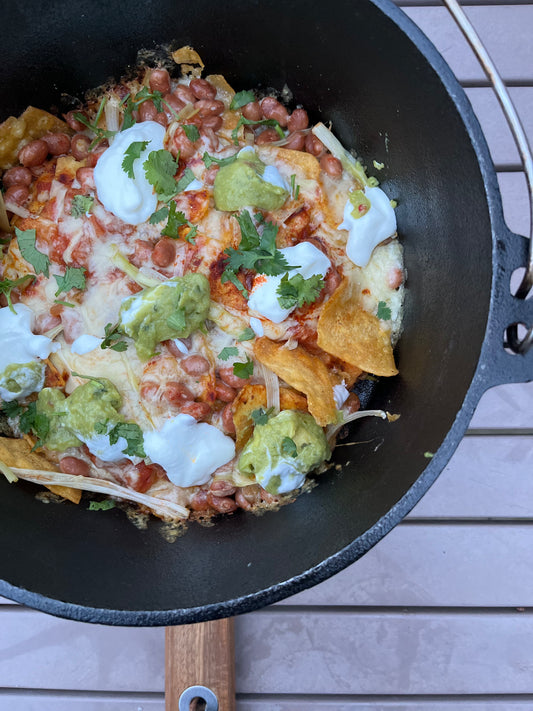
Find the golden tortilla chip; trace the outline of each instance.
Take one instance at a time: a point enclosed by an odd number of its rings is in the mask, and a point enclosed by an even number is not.
[[[278,147],[265,145],[257,146],[257,151],[260,158],[270,162],[274,160],[287,166],[296,176],[296,182],[304,180],[318,181],[320,174],[320,166],[316,157],[306,152]]]
[[[231,103],[235,95],[235,91],[222,75],[216,74],[206,76],[206,80],[217,89],[217,99],[223,101],[226,109],[229,109]]]
[[[0,460],[10,467],[25,469],[30,469],[52,471],[57,471],[57,466],[48,461],[43,455],[31,450],[32,446],[26,439],[17,439],[4,437],[0,437]],[[73,488],[56,485],[50,485],[45,488],[77,504],[80,502],[82,491]]]
[[[190,74],[196,77],[200,76],[205,66],[198,53],[191,46],[184,46],[173,52],[172,53],[172,58],[176,64],[180,64],[182,72],[187,75]]]
[[[307,396],[308,410],[321,427],[337,421],[337,410],[333,394],[333,383],[328,370],[322,361],[317,357],[310,354],[300,346],[291,350],[284,348],[282,344],[274,342],[265,337],[256,340],[254,346],[254,354],[256,358],[292,387]]]
[[[369,373],[380,376],[392,376],[398,373],[394,361],[389,331],[383,328],[379,319],[361,308],[357,294],[348,280],[344,280],[323,307],[318,322],[317,330],[319,347],[338,358]]]
[[[72,155],[65,155],[63,156],[59,156],[57,160],[55,174],[55,179],[64,184],[76,178],[76,173],[78,169],[85,166],[86,162],[85,160],[81,161],[77,161]]]
[[[0,169],[6,169],[16,163],[18,152],[25,144],[44,135],[49,132],[64,132],[72,134],[70,127],[63,121],[50,113],[34,107],[30,106],[18,118],[11,116],[0,125]]]
[[[253,431],[254,426],[250,416],[251,412],[261,407],[266,408],[267,403],[266,388],[264,385],[256,384],[247,384],[239,393],[232,405],[233,416],[236,432],[236,444],[237,450],[242,449],[251,436]],[[303,395],[289,388],[280,388],[280,410],[292,409],[297,410],[307,411],[307,400]]]

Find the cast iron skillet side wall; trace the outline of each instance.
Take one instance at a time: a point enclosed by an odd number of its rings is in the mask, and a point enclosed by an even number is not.
[[[210,528],[193,527],[172,546],[162,539],[157,522],[144,532],[134,528],[118,510],[98,514],[75,506],[45,506],[34,499],[35,487],[1,481],[0,513],[3,523],[0,551],[0,593],[58,615],[113,624],[170,624],[242,612],[283,597],[330,575],[367,550],[411,508],[436,476],[436,471],[416,485],[416,495],[408,493],[428,464],[423,452],[438,450],[460,411],[478,363],[489,308],[491,281],[491,227],[483,179],[470,136],[474,137],[487,171],[487,149],[472,113],[456,81],[430,45],[391,4],[380,2],[395,22],[369,1],[341,0],[330,6],[298,0],[291,3],[225,2],[119,2],[85,9],[60,0],[47,5],[47,15],[35,24],[38,3],[4,4],[0,11],[3,26],[11,28],[4,41],[5,67],[0,82],[4,113],[18,113],[29,103],[46,108],[61,101],[61,93],[77,94],[121,72],[126,64],[134,63],[136,50],[163,42],[189,43],[199,50],[209,72],[223,73],[236,89],[287,84],[313,117],[333,121],[335,132],[348,147],[356,147],[370,165],[373,158],[387,165],[379,176],[387,193],[399,202],[397,213],[409,277],[404,332],[397,354],[401,376],[378,384],[369,404],[402,414],[395,424],[368,419],[353,429],[348,440],[359,444],[337,449],[333,462],[340,466],[321,477],[319,486],[287,508],[258,518],[239,513]],[[449,457],[468,422],[463,416],[446,442]],[[407,27],[423,49],[422,53],[394,22]],[[445,75],[444,84],[423,54]],[[475,403],[471,396],[467,409],[470,415]],[[469,125],[467,130],[456,105]]]

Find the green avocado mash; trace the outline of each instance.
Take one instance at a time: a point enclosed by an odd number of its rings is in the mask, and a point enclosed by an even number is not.
[[[112,383],[105,378],[96,380],[91,380],[75,389],[70,396],[65,397],[61,391],[55,388],[44,388],[39,394],[37,402],[37,413],[47,416],[50,425],[48,434],[44,443],[49,449],[63,451],[69,447],[74,447],[81,444],[81,440],[94,438],[97,424],[104,423],[111,425],[121,423],[125,419],[117,412],[122,404],[122,397]]]
[[[134,340],[138,356],[142,360],[147,360],[154,355],[156,345],[162,341],[175,338],[185,338],[201,327],[208,314],[210,302],[210,291],[208,279],[200,273],[190,273],[180,277],[176,277],[157,286],[145,289],[137,294],[123,300],[119,315],[119,330]]]
[[[282,206],[289,194],[287,190],[266,181],[262,177],[266,166],[253,151],[241,152],[232,164],[221,167],[216,175],[214,185],[214,195],[215,205],[218,210],[229,211],[235,211],[245,207],[255,207],[270,211],[278,209]]]
[[[21,364],[9,364],[0,375],[0,394],[3,400],[7,402],[17,398],[22,398],[40,389],[44,381],[44,375],[45,367],[43,363],[35,361]]]
[[[238,462],[238,469],[242,473],[253,478],[270,493],[275,494],[288,492],[301,486],[307,473],[329,458],[331,452],[324,433],[310,414],[293,410],[285,410],[270,418],[265,425],[256,425],[253,435],[244,448]]]

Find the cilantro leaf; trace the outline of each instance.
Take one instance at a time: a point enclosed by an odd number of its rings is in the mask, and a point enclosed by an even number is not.
[[[143,164],[145,174],[148,181],[154,188],[156,192],[164,202],[168,202],[176,193],[176,184],[175,175],[178,169],[178,165],[170,152],[164,149],[155,151],[151,151]]]
[[[387,320],[391,320],[391,308],[387,306],[386,302],[382,301],[378,302],[377,315],[378,319]]]
[[[273,127],[276,131],[281,139],[285,138],[285,134],[278,121],[274,119],[264,119],[255,121],[241,116],[238,121],[236,126],[233,130],[231,136],[233,141],[235,145],[238,145],[238,132],[239,128],[243,125],[263,125]]]
[[[245,363],[239,362],[233,364],[233,374],[237,377],[244,379],[248,379],[252,376],[254,368],[253,360],[250,359],[248,355]]]
[[[22,231],[15,227],[16,235],[20,251],[24,259],[33,266],[36,274],[43,273],[45,277],[49,277],[49,269],[50,261],[48,256],[38,250],[35,245],[36,241],[36,233],[34,229]]]
[[[274,408],[272,406],[266,410],[262,407],[254,410],[250,413],[250,416],[256,426],[259,425],[265,425],[268,421],[269,416],[274,412]]]
[[[176,188],[177,192],[181,192],[185,190],[190,184],[192,182],[196,179],[194,174],[191,169],[187,167],[184,172],[181,178],[177,181]]]
[[[85,289],[86,281],[84,274],[86,270],[85,268],[78,268],[67,266],[64,276],[58,275],[53,275],[56,281],[59,289],[55,292],[55,296],[57,296],[62,292],[68,292],[71,288],[76,288],[81,290]]]
[[[94,197],[90,196],[80,195],[75,195],[72,200],[71,207],[71,215],[74,217],[81,217],[86,214],[90,212],[91,209],[94,202]]]
[[[243,284],[238,278],[236,274],[230,269],[226,268],[221,277],[221,283],[223,284],[229,281],[242,293],[245,298],[249,295],[247,290]]]
[[[111,138],[117,133],[114,131],[106,130],[98,126],[101,117],[105,106],[107,102],[107,97],[104,97],[101,102],[95,117],[93,123],[89,122],[83,113],[78,112],[74,114],[74,118],[88,128],[95,134],[95,138],[89,147],[89,152],[102,140]]]
[[[113,509],[116,505],[115,501],[111,499],[106,499],[99,501],[93,500],[89,502],[88,510],[93,511],[104,511],[108,510]]]
[[[257,229],[248,211],[243,211],[243,213],[235,216],[239,225],[241,233],[241,240],[239,246],[239,250],[250,250],[259,247],[261,239]]]
[[[31,431],[38,439],[33,449],[42,446],[48,435],[50,427],[50,421],[47,415],[43,413],[37,413],[37,406],[34,400],[26,408],[20,415],[19,422],[19,429],[24,434],[29,434]]]
[[[221,360],[226,361],[232,356],[238,356],[239,353],[238,348],[234,347],[225,347],[219,352],[218,356]]]
[[[238,336],[237,341],[239,342],[246,341],[254,339],[256,335],[252,328],[248,327]]]
[[[220,159],[209,155],[207,152],[204,152],[202,159],[206,168],[210,167],[214,164],[220,166],[218,167],[223,167],[232,163],[237,159],[238,153],[228,157]]]
[[[62,300],[58,299],[54,299],[54,303],[58,304],[71,308],[75,308],[75,304]]]
[[[104,328],[105,337],[100,346],[101,350],[108,348],[120,352],[127,350],[128,345],[126,341],[120,340],[122,338],[122,334],[118,330],[118,325],[113,326],[110,322]]]
[[[152,214],[149,219],[149,224],[157,224],[161,222],[168,217],[169,213],[169,208],[165,206],[161,208]]]
[[[24,408],[15,400],[3,403],[1,409],[2,413],[6,415],[9,418],[14,418],[20,415],[24,412]]]
[[[122,422],[114,426],[108,433],[110,444],[115,445],[121,436],[126,440],[127,444],[126,448],[122,452],[131,456],[137,456],[142,458],[146,457],[143,444],[144,444],[143,433],[139,425],[131,422]]]
[[[183,128],[187,138],[193,143],[199,140],[200,134],[198,127],[194,124],[183,124]]]
[[[180,333],[186,329],[186,325],[185,312],[181,309],[177,309],[172,315],[167,318],[167,324],[170,328],[174,329]]]
[[[28,274],[18,279],[14,280],[7,279],[0,281],[0,292],[6,296],[7,302],[10,309],[13,313],[16,313],[11,299],[11,292],[13,289],[18,287],[28,280],[32,281],[35,280],[35,275]]]
[[[167,224],[160,234],[176,239],[179,239],[179,228],[183,226],[187,226],[190,228],[185,238],[190,244],[195,244],[194,238],[197,232],[197,227],[195,226],[187,219],[182,211],[177,211],[176,203],[171,200]]]
[[[249,90],[243,90],[235,94],[232,100],[230,105],[230,109],[233,110],[239,109],[251,102],[255,101],[255,96],[253,91]]]
[[[150,141],[136,141],[131,143],[127,149],[126,149],[122,163],[122,168],[129,178],[134,179],[134,161],[140,158],[141,154],[146,148]]]
[[[296,184],[296,174],[292,174],[290,178],[290,189],[291,195],[295,201],[296,200],[297,200],[299,195],[300,187],[300,186]]]
[[[286,436],[281,440],[281,449],[282,453],[292,457],[294,459],[297,455],[297,447],[294,441],[290,437]]]
[[[305,304],[314,302],[319,296],[321,291],[324,286],[324,280],[322,276],[318,274],[313,275],[306,279],[298,273],[289,278],[288,272],[282,278],[277,290],[278,301],[282,308],[287,309],[291,309],[297,307],[301,307]]]

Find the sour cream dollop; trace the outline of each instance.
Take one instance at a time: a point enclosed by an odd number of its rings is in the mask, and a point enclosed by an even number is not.
[[[71,343],[71,352],[78,355],[84,355],[98,348],[102,343],[104,339],[93,336],[89,334],[82,334]]]
[[[44,382],[44,364],[38,363],[60,348],[59,344],[54,343],[49,337],[32,334],[33,311],[22,303],[14,305],[15,314],[9,307],[0,308],[0,331],[1,337],[0,360],[0,397],[7,402],[18,398],[22,398],[41,389]],[[9,378],[5,376],[8,366],[19,365],[30,366],[9,373]],[[19,389],[15,392],[8,388],[8,380],[16,380]]]
[[[259,274],[254,280],[248,303],[248,308],[275,323],[282,323],[295,308],[287,309],[282,307],[279,302],[277,290],[284,275],[270,276]],[[300,273],[306,280],[314,275],[325,276],[331,265],[329,258],[310,242],[302,242],[292,247],[283,248],[279,250],[286,258],[289,265],[299,265],[292,269],[288,270],[289,278]]]
[[[360,267],[366,267],[376,246],[396,233],[397,227],[395,212],[390,203],[389,197],[378,187],[367,187],[364,192],[370,203],[371,207],[363,216],[356,218],[352,215],[354,207],[348,198],[344,211],[343,221],[337,228],[349,231],[348,241],[346,247],[346,254],[353,263]]]
[[[107,210],[128,224],[137,225],[146,221],[157,207],[157,197],[144,172],[143,164],[150,153],[164,148],[163,142],[166,130],[157,122],[145,121],[116,134],[112,144],[100,157],[94,170],[94,176],[98,198]],[[130,178],[122,167],[126,152],[133,142],[148,142],[147,146],[133,163],[134,178]]]
[[[144,450],[150,459],[164,468],[170,481],[181,488],[205,484],[217,469],[232,460],[235,455],[235,445],[233,440],[224,434],[215,426],[205,423],[199,423],[190,415],[180,414],[165,422],[162,429],[144,433]]]

